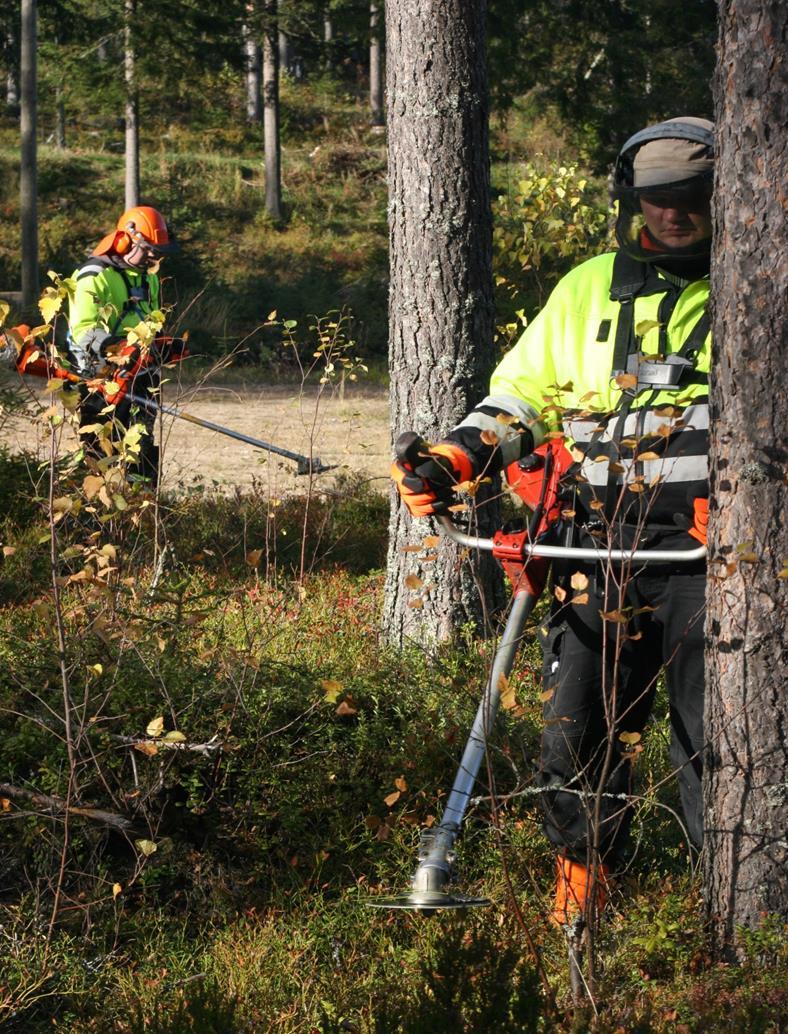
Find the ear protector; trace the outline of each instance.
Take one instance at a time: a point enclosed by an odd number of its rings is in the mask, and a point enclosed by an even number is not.
[[[126,231],[120,231],[115,236],[113,244],[113,250],[119,255],[123,255],[127,253],[132,249],[133,243],[131,236]]]

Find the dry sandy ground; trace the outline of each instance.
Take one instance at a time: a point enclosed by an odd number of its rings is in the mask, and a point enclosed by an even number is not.
[[[177,401],[172,388],[162,401],[200,417],[301,454],[313,454],[326,464],[337,464],[339,470],[362,471],[376,490],[387,491],[390,456],[387,390],[380,388],[352,388],[341,398],[338,392],[325,391],[318,404],[316,390],[285,387],[233,387],[187,389]],[[306,478],[295,476],[295,463],[167,415],[163,419],[163,486],[168,489],[188,488],[200,482],[224,492],[249,488],[254,481],[276,495],[304,489]],[[17,416],[0,421],[0,443],[15,451],[26,449],[44,456],[48,448],[48,432],[37,422]],[[73,448],[75,440],[71,432],[65,432],[62,449]],[[334,472],[321,476],[320,481],[331,478]]]

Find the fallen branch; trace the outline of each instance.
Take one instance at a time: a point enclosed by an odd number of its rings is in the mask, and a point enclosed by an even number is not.
[[[92,820],[111,827],[123,832],[131,832],[135,829],[133,822],[126,817],[99,809],[72,805],[67,806],[63,799],[54,797],[5,783],[0,783],[0,795],[10,798],[27,801],[38,808],[47,810],[54,814],[76,816]]]
[[[164,738],[139,738],[109,733],[109,738],[137,750],[149,756],[153,756],[163,749],[177,750],[197,753],[207,757],[223,749],[224,744],[215,736],[208,741],[200,744],[177,741],[171,741]]]

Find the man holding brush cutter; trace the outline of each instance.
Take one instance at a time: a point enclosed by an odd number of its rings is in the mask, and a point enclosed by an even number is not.
[[[411,431],[400,436],[392,474],[404,502],[413,516],[446,515],[460,485],[505,471],[511,483],[523,468],[537,468],[550,448],[564,472],[560,518],[573,545],[605,549],[683,551],[705,540],[708,511],[708,377],[710,350],[708,303],[714,140],[710,121],[684,116],[646,128],[626,141],[615,163],[613,195],[618,204],[616,231],[620,251],[592,258],[567,274],[492,376],[490,395],[439,443],[430,446]],[[554,563],[552,611],[542,626],[544,726],[538,779],[546,834],[557,850],[557,876],[552,921],[565,927],[604,906],[609,884],[622,865],[631,813],[631,766],[653,701],[658,675],[663,668],[670,702],[672,760],[678,776],[686,830],[696,846],[702,843],[703,647],[705,560],[682,565],[666,561],[640,568],[606,562]]]

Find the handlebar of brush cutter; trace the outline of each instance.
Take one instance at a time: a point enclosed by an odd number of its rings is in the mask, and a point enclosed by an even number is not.
[[[574,559],[588,561],[623,563],[633,562],[646,564],[663,563],[691,563],[704,559],[707,555],[707,547],[700,545],[689,550],[625,549],[614,549],[601,546],[581,547],[570,547],[537,543],[523,543],[523,557],[541,557],[553,559]],[[468,548],[491,552],[497,547],[493,539],[475,536],[466,533],[456,526],[451,518],[445,515],[435,517],[441,525],[445,534],[458,544]]]

